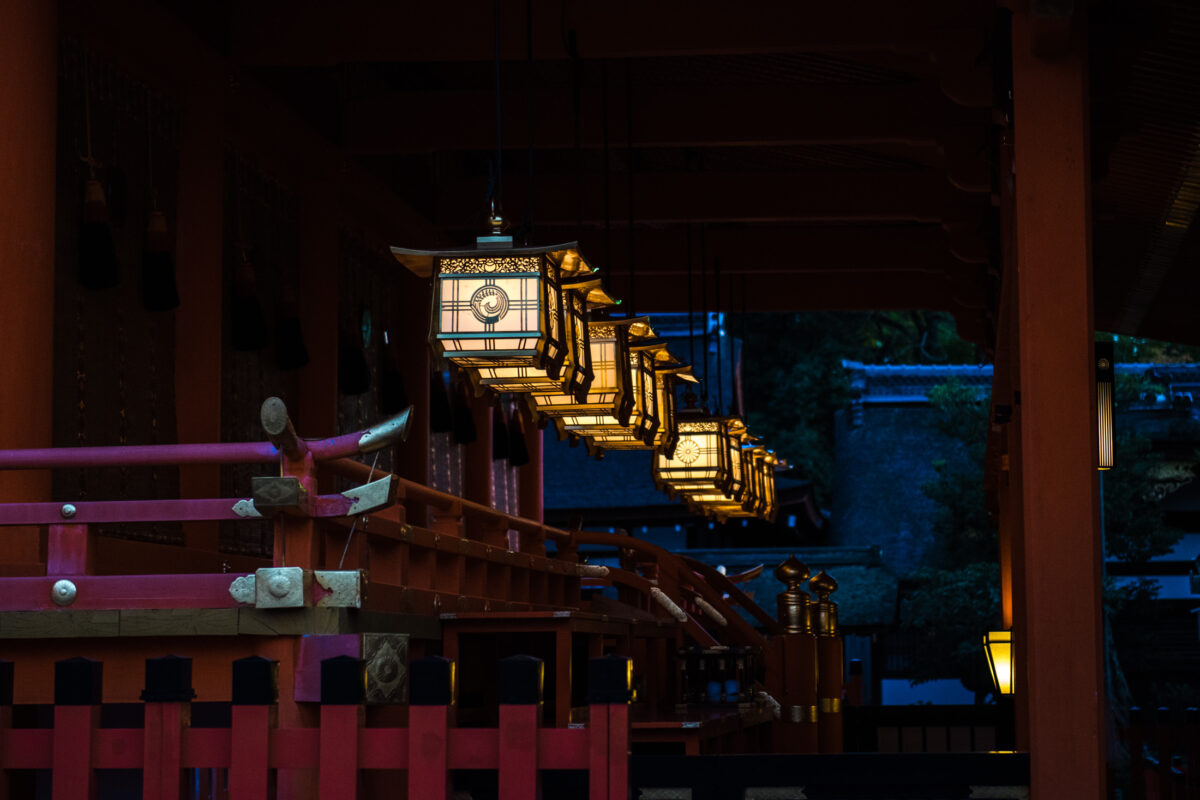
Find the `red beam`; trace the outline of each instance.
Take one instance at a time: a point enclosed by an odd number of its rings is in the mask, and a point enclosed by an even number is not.
[[[77,589],[77,595],[70,608],[76,610],[124,609],[211,608],[233,608],[239,605],[229,594],[230,583],[241,575],[230,574],[70,576]],[[61,608],[51,600],[51,589],[59,575],[41,578],[7,578],[0,582],[0,611],[22,611],[53,610]]]

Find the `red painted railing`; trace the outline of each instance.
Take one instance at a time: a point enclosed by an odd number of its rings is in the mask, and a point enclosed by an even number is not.
[[[0,785],[7,787],[9,770],[50,770],[54,799],[94,797],[98,769],[141,769],[144,800],[177,800],[184,795],[185,770],[226,770],[226,779],[213,784],[210,797],[264,800],[272,795],[272,770],[314,770],[321,798],[356,798],[363,770],[403,770],[409,799],[450,798],[453,770],[496,771],[501,800],[537,798],[543,770],[576,770],[588,773],[589,797],[616,800],[628,797],[629,687],[621,681],[628,672],[627,659],[613,656],[593,660],[589,674],[589,718],[585,727],[541,728],[541,661],[524,655],[501,662],[499,724],[497,728],[458,728],[454,726],[453,663],[436,657],[414,661],[407,727],[366,727],[362,708],[362,661],[344,656],[322,661],[322,694],[318,728],[278,728],[272,723],[275,689],[270,678],[272,662],[254,657],[234,662],[233,697],[228,728],[190,728],[188,708],[192,696],[190,659],[168,657],[147,660],[144,722],[141,728],[100,728],[101,662],[78,658],[58,662],[52,729],[12,728],[12,664],[0,661],[0,707]]]

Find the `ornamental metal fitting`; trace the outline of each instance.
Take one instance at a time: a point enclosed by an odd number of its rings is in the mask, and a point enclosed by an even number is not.
[[[51,589],[51,599],[56,605],[63,606],[67,606],[74,602],[77,596],[77,588],[73,581],[66,579],[60,579],[54,583]]]
[[[306,575],[304,570],[298,567],[273,567],[257,569],[255,575],[255,607],[260,608],[290,608],[303,607],[305,603],[305,584],[311,581],[311,572]]]
[[[352,502],[346,513],[347,517],[362,514],[388,506],[394,501],[398,485],[397,479],[390,475],[343,492],[341,495]]]
[[[69,519],[75,517],[77,512],[77,508],[74,504],[66,503],[61,506],[60,513],[63,518]]]
[[[315,570],[312,574],[317,585],[326,592],[316,602],[317,607],[339,607],[360,608],[362,599],[361,586],[361,573],[357,570]]]
[[[372,427],[363,433],[357,444],[360,453],[369,453],[402,442],[406,440],[412,423],[412,405],[398,414]]]

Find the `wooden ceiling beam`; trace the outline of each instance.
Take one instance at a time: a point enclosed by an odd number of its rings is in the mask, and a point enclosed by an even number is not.
[[[539,60],[568,58],[568,32],[576,32],[578,54],[585,59],[813,52],[831,53],[864,51],[933,52],[948,42],[962,41],[987,24],[990,5],[954,0],[931,0],[917,4],[874,1],[854,3],[799,3],[782,0],[756,5],[753,13],[716,0],[698,0],[683,7],[671,0],[621,0],[605,3],[562,3],[557,0],[535,0],[533,7],[533,57]],[[335,5],[317,0],[264,0],[233,4],[230,29],[230,52],[234,61],[246,64],[285,66],[331,65],[341,63],[490,61],[493,57],[493,3],[480,0],[462,3],[389,3],[376,0],[343,0]],[[526,59],[526,21],[524,4],[506,4],[501,26],[501,58],[508,60]]]
[[[894,222],[935,223],[978,219],[991,200],[983,195],[963,195],[950,187],[943,172],[935,170],[908,170],[886,171],[835,170],[786,173],[768,172],[715,173],[703,172],[644,173],[635,175],[633,218],[637,224],[819,222]],[[574,178],[559,176],[538,177],[534,201],[535,217],[540,225],[603,225],[605,218],[603,181],[600,176],[587,175],[578,184]],[[444,182],[437,198],[434,217],[444,230],[480,230],[483,224],[486,178]],[[629,218],[627,182],[617,175],[610,186],[609,218],[614,226],[626,225]],[[524,175],[505,178],[505,208],[509,220],[520,220],[527,189]]]
[[[948,99],[933,82],[872,86],[635,87],[632,98],[632,123],[629,127],[624,93],[610,92],[608,122],[609,144],[615,149],[626,146],[626,130],[630,129],[635,147],[780,147],[796,145],[868,145],[873,143],[934,144],[955,138],[954,150],[978,151],[984,146],[991,113],[961,108]],[[342,115],[343,144],[349,151],[364,154],[419,153],[446,151],[485,151],[495,147],[494,94],[488,91],[467,92],[406,92],[349,101]],[[533,142],[538,149],[567,149],[575,147],[574,93],[567,87],[534,91],[531,101],[522,90],[508,91],[501,106],[504,113],[503,140],[510,148],[523,149],[529,140],[529,105],[534,109]],[[604,116],[601,90],[584,89],[580,104],[580,146],[600,149],[604,142]]]
[[[767,225],[725,226],[702,230],[697,224],[690,228],[692,275],[699,276],[702,249],[710,262],[720,260],[723,272],[731,275],[752,274],[801,274],[825,272],[944,271],[954,264],[963,265],[951,253],[948,237],[939,225],[865,225],[789,226]],[[689,230],[686,226],[654,229],[639,226],[635,228],[634,257],[637,274],[688,276]],[[603,230],[589,229],[580,234],[570,227],[537,227],[534,242],[551,243],[579,239],[582,251],[600,268],[606,282],[619,283],[627,273],[629,261],[628,228],[613,230],[610,251]]]

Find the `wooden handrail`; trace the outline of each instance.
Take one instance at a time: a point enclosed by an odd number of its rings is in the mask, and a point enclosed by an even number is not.
[[[762,647],[766,645],[766,639],[748,623],[724,598],[721,593],[713,588],[684,563],[681,557],[658,546],[631,536],[580,530],[574,534],[576,543],[627,549],[652,557],[661,568],[665,568],[673,581],[693,588],[726,617],[728,624],[726,629],[732,631],[741,643]]]
[[[782,629],[778,622],[739,588],[735,583],[710,565],[687,556],[679,556],[693,571],[700,573],[707,580],[715,584],[749,613],[772,634],[783,633]],[[757,569],[761,572],[761,566]]]
[[[493,508],[435,489],[396,475],[398,481],[400,496],[430,505],[441,510],[448,511],[457,507],[465,517],[481,519],[502,523],[505,527],[515,530],[543,535],[556,541],[566,543],[572,541],[572,533],[531,520],[511,515]],[[318,466],[332,473],[358,481],[381,478],[388,473],[376,469],[372,471],[369,465],[347,458],[321,462]]]
[[[651,599],[661,603],[653,597],[655,589],[662,590],[655,586],[648,580],[627,570],[610,567],[607,580],[627,586]],[[697,644],[707,647],[715,646],[720,643],[702,626],[697,622],[693,616],[681,608],[676,600],[668,597],[684,614],[686,619],[679,620],[685,630]]]

